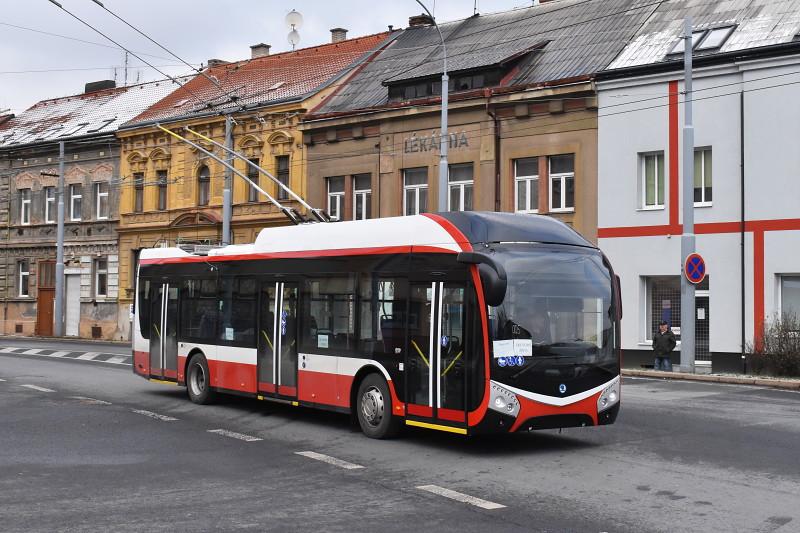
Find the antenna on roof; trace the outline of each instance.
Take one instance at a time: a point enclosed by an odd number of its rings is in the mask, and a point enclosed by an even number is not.
[[[292,50],[294,50],[296,45],[300,42],[300,35],[297,30],[302,26],[303,18],[300,13],[293,9],[286,15],[285,20],[291,31],[289,33],[287,37],[288,41],[292,46]]]

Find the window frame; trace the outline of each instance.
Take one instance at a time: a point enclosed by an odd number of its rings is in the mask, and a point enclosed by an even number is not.
[[[474,162],[469,162],[467,163],[451,164],[448,168],[448,174],[447,207],[448,211],[453,211],[451,199],[453,190],[457,188],[459,197],[459,205],[457,211],[461,212],[465,211],[465,191],[468,186],[473,188],[473,206],[469,211],[474,210]],[[472,179],[452,181],[450,178],[452,175],[452,170],[455,168],[465,168],[469,166],[472,172]]]
[[[94,183],[95,193],[95,215],[97,220],[108,220],[110,215],[109,190],[110,188],[108,182],[101,181]],[[101,214],[101,198],[105,198],[105,215]],[[102,192],[102,186],[105,185],[105,192]]]
[[[133,213],[140,213],[144,212],[144,173],[133,173],[134,191],[134,200]]]
[[[260,172],[249,164],[246,164],[246,174],[248,178],[256,184],[260,186]],[[259,201],[259,191],[251,184],[247,182],[247,202],[254,203]],[[248,158],[249,162],[259,166],[260,162],[260,158]]]
[[[211,195],[211,173],[210,168],[206,165],[202,165],[197,172],[197,183],[198,187],[197,196],[197,206],[206,206],[210,205]]]
[[[290,188],[290,174],[291,160],[289,155],[279,155],[275,157],[276,179],[288,188]],[[288,192],[276,184],[277,194],[276,196],[278,200],[288,200],[289,196]],[[285,161],[285,168],[282,168],[281,162]]]
[[[93,288],[94,298],[108,298],[108,270],[109,272],[108,257],[94,258],[93,265],[94,274],[93,279],[94,284]],[[104,280],[105,291],[100,290],[101,285],[100,281],[102,276]],[[101,269],[101,263],[105,263],[105,267]]]
[[[371,198],[372,194],[371,181],[371,174],[365,173],[361,174],[355,174],[351,177],[353,185],[353,207],[352,220],[365,220],[371,218],[371,213],[369,212],[368,205],[371,209]],[[359,177],[365,177],[365,176],[369,178],[370,184],[369,188],[358,189],[356,185]],[[361,207],[362,217],[359,219],[357,217],[359,202],[363,204]]]
[[[157,202],[157,208],[159,211],[163,211],[167,209],[168,199],[168,170],[157,170],[157,185],[158,189]]]
[[[31,221],[31,188],[26,188],[17,190],[20,194],[20,225],[30,225]]]
[[[327,205],[327,212],[331,219],[337,221],[342,220],[346,190],[345,176],[331,176],[325,178],[326,183]],[[337,180],[342,179],[342,191],[331,191],[331,186],[332,180]],[[336,215],[333,214],[333,207],[335,203],[336,209]]]
[[[556,155],[548,156],[549,194],[549,212],[554,213],[575,213],[575,183],[574,154],[558,154]],[[573,170],[569,172],[553,173],[551,170],[552,158],[563,155],[573,155]],[[561,181],[560,207],[553,206],[553,183],[557,180]],[[568,179],[572,179],[573,189],[573,206],[566,206],[566,199],[567,189],[566,184]]]
[[[518,175],[518,162],[523,159],[536,159],[538,164],[539,157],[536,156],[532,157],[518,158],[513,160],[514,166],[514,202],[515,212],[527,214],[537,214],[539,211],[538,205],[539,197],[539,184],[540,174],[532,175],[526,175],[522,176]],[[518,192],[519,192],[519,182],[525,182],[526,192],[526,209],[520,209]],[[531,208],[531,192],[533,189],[532,182],[536,185],[536,200],[535,208]]]
[[[800,281],[800,273],[782,273],[778,275],[778,290],[779,294],[777,299],[778,315],[782,319],[784,314],[788,312],[784,308],[784,280],[788,279],[792,279]],[[800,312],[798,312],[795,318],[800,319]]]
[[[713,153],[711,147],[701,147],[694,150],[694,155],[695,159],[700,154],[700,168],[702,176],[700,181],[701,201],[693,201],[694,207],[709,207],[713,206]],[[706,187],[706,175],[705,173],[706,167],[705,163],[706,159],[706,151],[709,154],[712,166],[711,175],[712,186]],[[706,188],[711,189],[712,200],[706,200]],[[696,171],[694,177],[695,181],[697,178]],[[693,183],[693,197],[695,187]]]
[[[428,174],[428,167],[410,167],[412,168],[402,169],[403,175],[403,216],[411,216],[420,214],[420,190],[425,189],[426,193],[429,189]],[[425,171],[426,180],[424,184],[407,184],[407,173],[410,171],[414,171],[424,169]],[[415,213],[409,213],[408,210],[407,191],[411,190],[414,190],[414,195]]]
[[[70,197],[70,221],[74,222],[82,220],[82,184],[73,183],[69,185]],[[75,206],[76,200],[78,200],[79,206],[77,217],[75,211],[76,211]],[[80,194],[75,194],[76,188],[80,190]]]
[[[56,187],[52,186],[44,187],[44,203],[45,223],[49,224],[58,222],[53,216],[53,212],[56,208]],[[48,195],[52,190],[52,197]]]
[[[17,262],[17,291],[18,297],[23,298],[30,297],[30,263],[26,258]],[[24,280],[24,293],[23,290],[23,278]]]
[[[639,181],[640,191],[639,210],[647,211],[664,210],[666,203],[665,198],[667,194],[665,176],[665,155],[663,151],[639,152],[640,183]],[[655,176],[654,191],[655,203],[651,205],[647,205],[647,183],[646,166],[648,157],[655,157]],[[659,191],[663,188],[663,198],[658,197]],[[663,187],[659,187],[659,178]],[[659,174],[659,159],[661,163]]]

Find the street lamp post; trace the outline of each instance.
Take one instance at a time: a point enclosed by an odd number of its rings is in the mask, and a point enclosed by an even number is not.
[[[420,0],[415,0],[421,6],[431,19],[439,34],[441,40],[443,53],[443,72],[441,80],[441,111],[440,146],[439,177],[437,211],[444,212],[448,210],[447,198],[448,194],[448,148],[449,144],[448,127],[448,106],[449,78],[447,72],[447,57],[445,41],[438,25],[435,19],[428,9]]]

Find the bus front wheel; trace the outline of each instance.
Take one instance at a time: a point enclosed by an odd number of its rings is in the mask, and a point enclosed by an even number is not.
[[[200,404],[209,404],[213,402],[215,398],[215,393],[211,390],[210,383],[210,376],[208,366],[206,359],[202,354],[198,353],[192,357],[188,365],[186,374],[187,378],[187,389],[189,398],[193,403]]]
[[[364,434],[370,438],[381,439],[395,437],[401,429],[401,419],[392,413],[392,403],[387,382],[379,375],[374,372],[361,381],[357,395],[356,407],[359,424]]]

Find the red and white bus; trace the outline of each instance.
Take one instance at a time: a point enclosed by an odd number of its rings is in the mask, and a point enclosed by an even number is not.
[[[381,438],[395,434],[403,424],[462,434],[608,424],[615,421],[620,401],[619,283],[603,253],[569,227],[550,217],[501,213],[457,212],[346,222],[309,224],[263,229],[253,244],[225,246],[200,255],[177,248],[146,249],[140,255],[134,325],[134,372],[147,379],[184,384],[193,403],[210,403],[216,393],[229,393],[355,414],[366,436]]]

